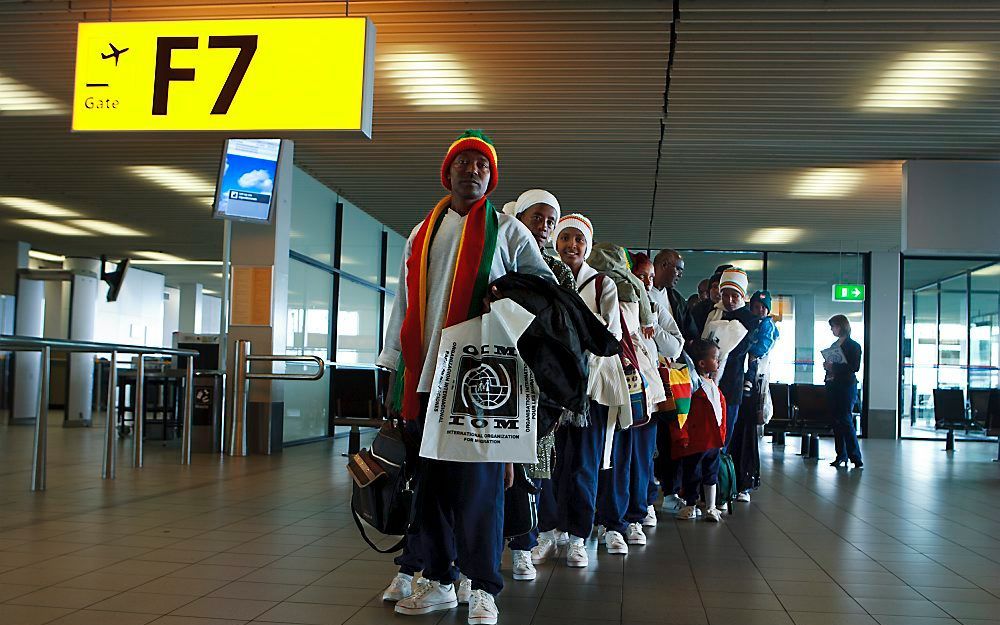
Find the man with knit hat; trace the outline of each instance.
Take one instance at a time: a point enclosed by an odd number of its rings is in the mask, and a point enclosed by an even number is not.
[[[398,291],[386,335],[385,346],[376,364],[394,370],[399,381],[392,408],[401,412],[409,430],[420,430],[425,419],[442,329],[481,315],[489,283],[513,270],[554,280],[531,233],[515,218],[498,213],[486,197],[498,185],[498,159],[492,141],[480,131],[469,130],[452,143],[441,166],[441,182],[449,192],[412,231],[404,251]],[[395,612],[408,615],[425,614],[456,607],[460,596],[468,593],[469,623],[484,624],[497,623],[498,615],[494,597],[503,587],[499,564],[503,548],[503,490],[512,477],[501,463],[460,463],[421,459],[418,534],[409,542],[410,562],[401,564],[400,573],[386,592],[386,600],[397,600]],[[470,580],[464,592],[456,593],[455,584],[459,577],[456,561]],[[418,562],[428,583],[410,585]]]

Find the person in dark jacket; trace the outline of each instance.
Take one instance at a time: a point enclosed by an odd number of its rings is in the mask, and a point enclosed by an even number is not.
[[[704,330],[704,328],[710,314],[718,305],[722,298],[720,286],[722,279],[723,273],[729,269],[733,268],[733,265],[725,264],[717,267],[712,275],[708,280],[707,298],[701,300],[691,308],[691,316],[700,337]]]
[[[830,330],[837,339],[830,348],[839,348],[843,356],[842,362],[834,362],[825,358],[824,367],[826,371],[826,392],[829,409],[833,419],[837,457],[830,465],[835,467],[846,466],[848,459],[858,468],[864,467],[853,419],[853,407],[857,397],[857,382],[856,373],[860,370],[862,355],[862,347],[851,338],[851,327],[846,315],[835,315],[829,319]]]

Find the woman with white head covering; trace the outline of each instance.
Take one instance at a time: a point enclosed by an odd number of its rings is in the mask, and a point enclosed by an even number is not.
[[[555,196],[549,192],[541,189],[531,189],[521,194],[516,201],[508,202],[503,208],[503,212],[518,219],[532,233],[542,250],[551,241],[557,224],[560,219],[560,205]],[[558,259],[543,253],[543,258],[555,275],[558,283],[565,288],[575,289],[575,283],[572,273],[566,265]]]

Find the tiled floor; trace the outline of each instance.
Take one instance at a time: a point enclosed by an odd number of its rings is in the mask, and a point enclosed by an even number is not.
[[[250,622],[306,624],[465,623],[464,610],[420,618],[397,617],[377,597],[395,571],[389,559],[363,545],[347,512],[348,485],[340,441],[290,448],[278,456],[222,460],[198,454],[192,467],[179,466],[175,449],[147,443],[145,469],[131,469],[129,448],[122,446],[117,481],[100,481],[101,431],[50,429],[48,492],[28,492],[31,428],[0,428],[0,625],[236,625]],[[645,547],[634,547],[628,557],[593,554],[589,570],[567,569],[562,563],[542,565],[536,582],[510,582],[500,599],[501,622],[513,625],[628,623],[762,625],[865,625],[1000,624],[1000,465],[992,463],[994,445],[964,444],[954,456],[943,453],[940,442],[864,442],[865,471],[838,470],[796,457],[796,441],[783,452],[764,445],[764,488],[721,525],[675,521],[664,515]]]

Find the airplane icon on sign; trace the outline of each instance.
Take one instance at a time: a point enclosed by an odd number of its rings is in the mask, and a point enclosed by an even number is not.
[[[113,52],[106,54],[102,53],[101,56],[103,60],[107,60],[111,58],[115,58],[115,64],[117,67],[120,55],[128,51],[130,48],[124,48],[120,50],[115,47],[112,43],[108,43],[112,51]]]

